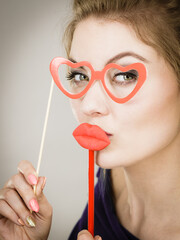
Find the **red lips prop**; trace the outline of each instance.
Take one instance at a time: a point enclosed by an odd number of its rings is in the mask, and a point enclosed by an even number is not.
[[[88,210],[88,229],[90,233],[94,236],[94,151],[98,151],[103,149],[109,145],[110,141],[106,134],[99,126],[95,125],[91,125],[87,123],[82,123],[84,124],[81,124],[74,130],[73,135],[79,144],[84,148],[89,149],[89,189]]]
[[[101,150],[108,146],[110,143],[110,141],[106,134],[99,126],[95,125],[91,125],[87,123],[83,123],[80,125],[74,130],[73,135],[76,140],[82,147],[90,150],[97,151]]]

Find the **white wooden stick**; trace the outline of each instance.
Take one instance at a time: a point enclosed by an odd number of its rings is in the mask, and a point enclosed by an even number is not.
[[[50,107],[51,103],[52,96],[54,84],[54,80],[52,79],[50,90],[48,102],[47,106],[45,119],[44,124],[42,137],[41,142],[40,148],[38,161],[37,165],[37,169],[36,170],[37,176],[39,175],[40,165],[41,165],[42,155],[44,144],[45,137],[46,133],[47,125],[49,114]],[[34,194],[36,191],[36,186],[34,186]]]

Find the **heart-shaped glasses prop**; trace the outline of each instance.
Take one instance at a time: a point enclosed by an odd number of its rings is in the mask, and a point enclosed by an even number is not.
[[[146,78],[146,70],[144,64],[140,63],[134,63],[124,67],[114,63],[110,63],[105,66],[102,71],[95,71],[90,63],[86,61],[83,61],[78,63],[74,63],[64,58],[56,57],[51,61],[50,66],[50,71],[55,82],[58,87],[64,94],[70,98],[75,99],[79,98],[86,94],[89,89],[93,84],[95,80],[100,80],[106,92],[112,100],[118,103],[124,103],[131,99],[139,90],[142,86]]]
[[[102,71],[95,71],[90,63],[86,61],[75,63],[61,57],[55,57],[50,64],[50,71],[53,78],[51,84],[46,113],[41,141],[37,166],[37,176],[39,175],[40,165],[41,165],[42,155],[48,120],[53,90],[54,82],[63,93],[72,99],[76,99],[82,97],[92,85],[95,80],[100,80],[105,90],[111,99],[118,103],[124,103],[130,100],[138,91],[142,86],[146,78],[146,71],[145,66],[141,63],[136,63],[123,67],[114,63],[107,64]],[[106,134],[102,129],[95,125],[91,125],[84,123],[79,126],[73,133],[74,137],[81,146],[89,150],[89,197],[88,220],[88,229],[94,236],[94,151],[98,151],[103,149],[108,146],[110,142]],[[34,187],[34,193],[36,193],[36,184]]]
[[[100,80],[106,92],[111,99],[118,103],[124,103],[130,100],[139,90],[142,86],[146,79],[146,71],[145,66],[141,63],[135,63],[124,67],[114,63],[107,64],[102,71],[95,71],[90,63],[86,61],[83,61],[78,63],[74,63],[64,58],[60,57],[56,57],[51,61],[50,66],[50,71],[53,78],[57,86],[64,94],[70,98],[75,99],[80,98],[86,94],[89,89],[93,84],[95,80]],[[104,131],[100,127],[95,125],[91,125],[87,123],[80,124],[74,131],[73,135],[79,144],[84,148],[89,149],[89,188],[88,211],[88,229],[90,233],[94,236],[94,151],[99,151],[107,147],[110,143],[109,139]]]
[[[99,126],[95,125],[91,125],[87,123],[82,123],[74,130],[73,135],[78,143],[84,148],[89,149],[89,187],[88,208],[88,230],[94,237],[94,151],[98,151],[103,149],[109,145],[110,141],[106,134]]]

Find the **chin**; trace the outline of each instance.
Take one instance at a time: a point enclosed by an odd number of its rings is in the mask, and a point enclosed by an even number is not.
[[[128,167],[133,165],[140,161],[139,160],[138,158],[137,161],[134,157],[130,156],[129,157],[127,153],[122,154],[124,153],[123,152],[119,153],[120,152],[108,151],[103,150],[101,151],[96,152],[95,158],[96,160],[96,164],[100,167],[106,169],[111,169],[119,167]]]
[[[120,158],[115,157],[115,155],[107,151],[98,151],[96,154],[96,164],[100,167],[106,169],[111,169],[116,167],[123,166],[123,162],[121,162]],[[117,160],[118,158],[118,162]]]

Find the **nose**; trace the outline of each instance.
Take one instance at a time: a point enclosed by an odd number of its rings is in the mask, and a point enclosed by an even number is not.
[[[87,92],[81,99],[81,109],[83,112],[85,114],[92,117],[97,117],[101,116],[108,115],[109,111],[109,103],[108,105],[109,98],[102,85],[101,81],[97,80],[95,80],[93,84]]]

